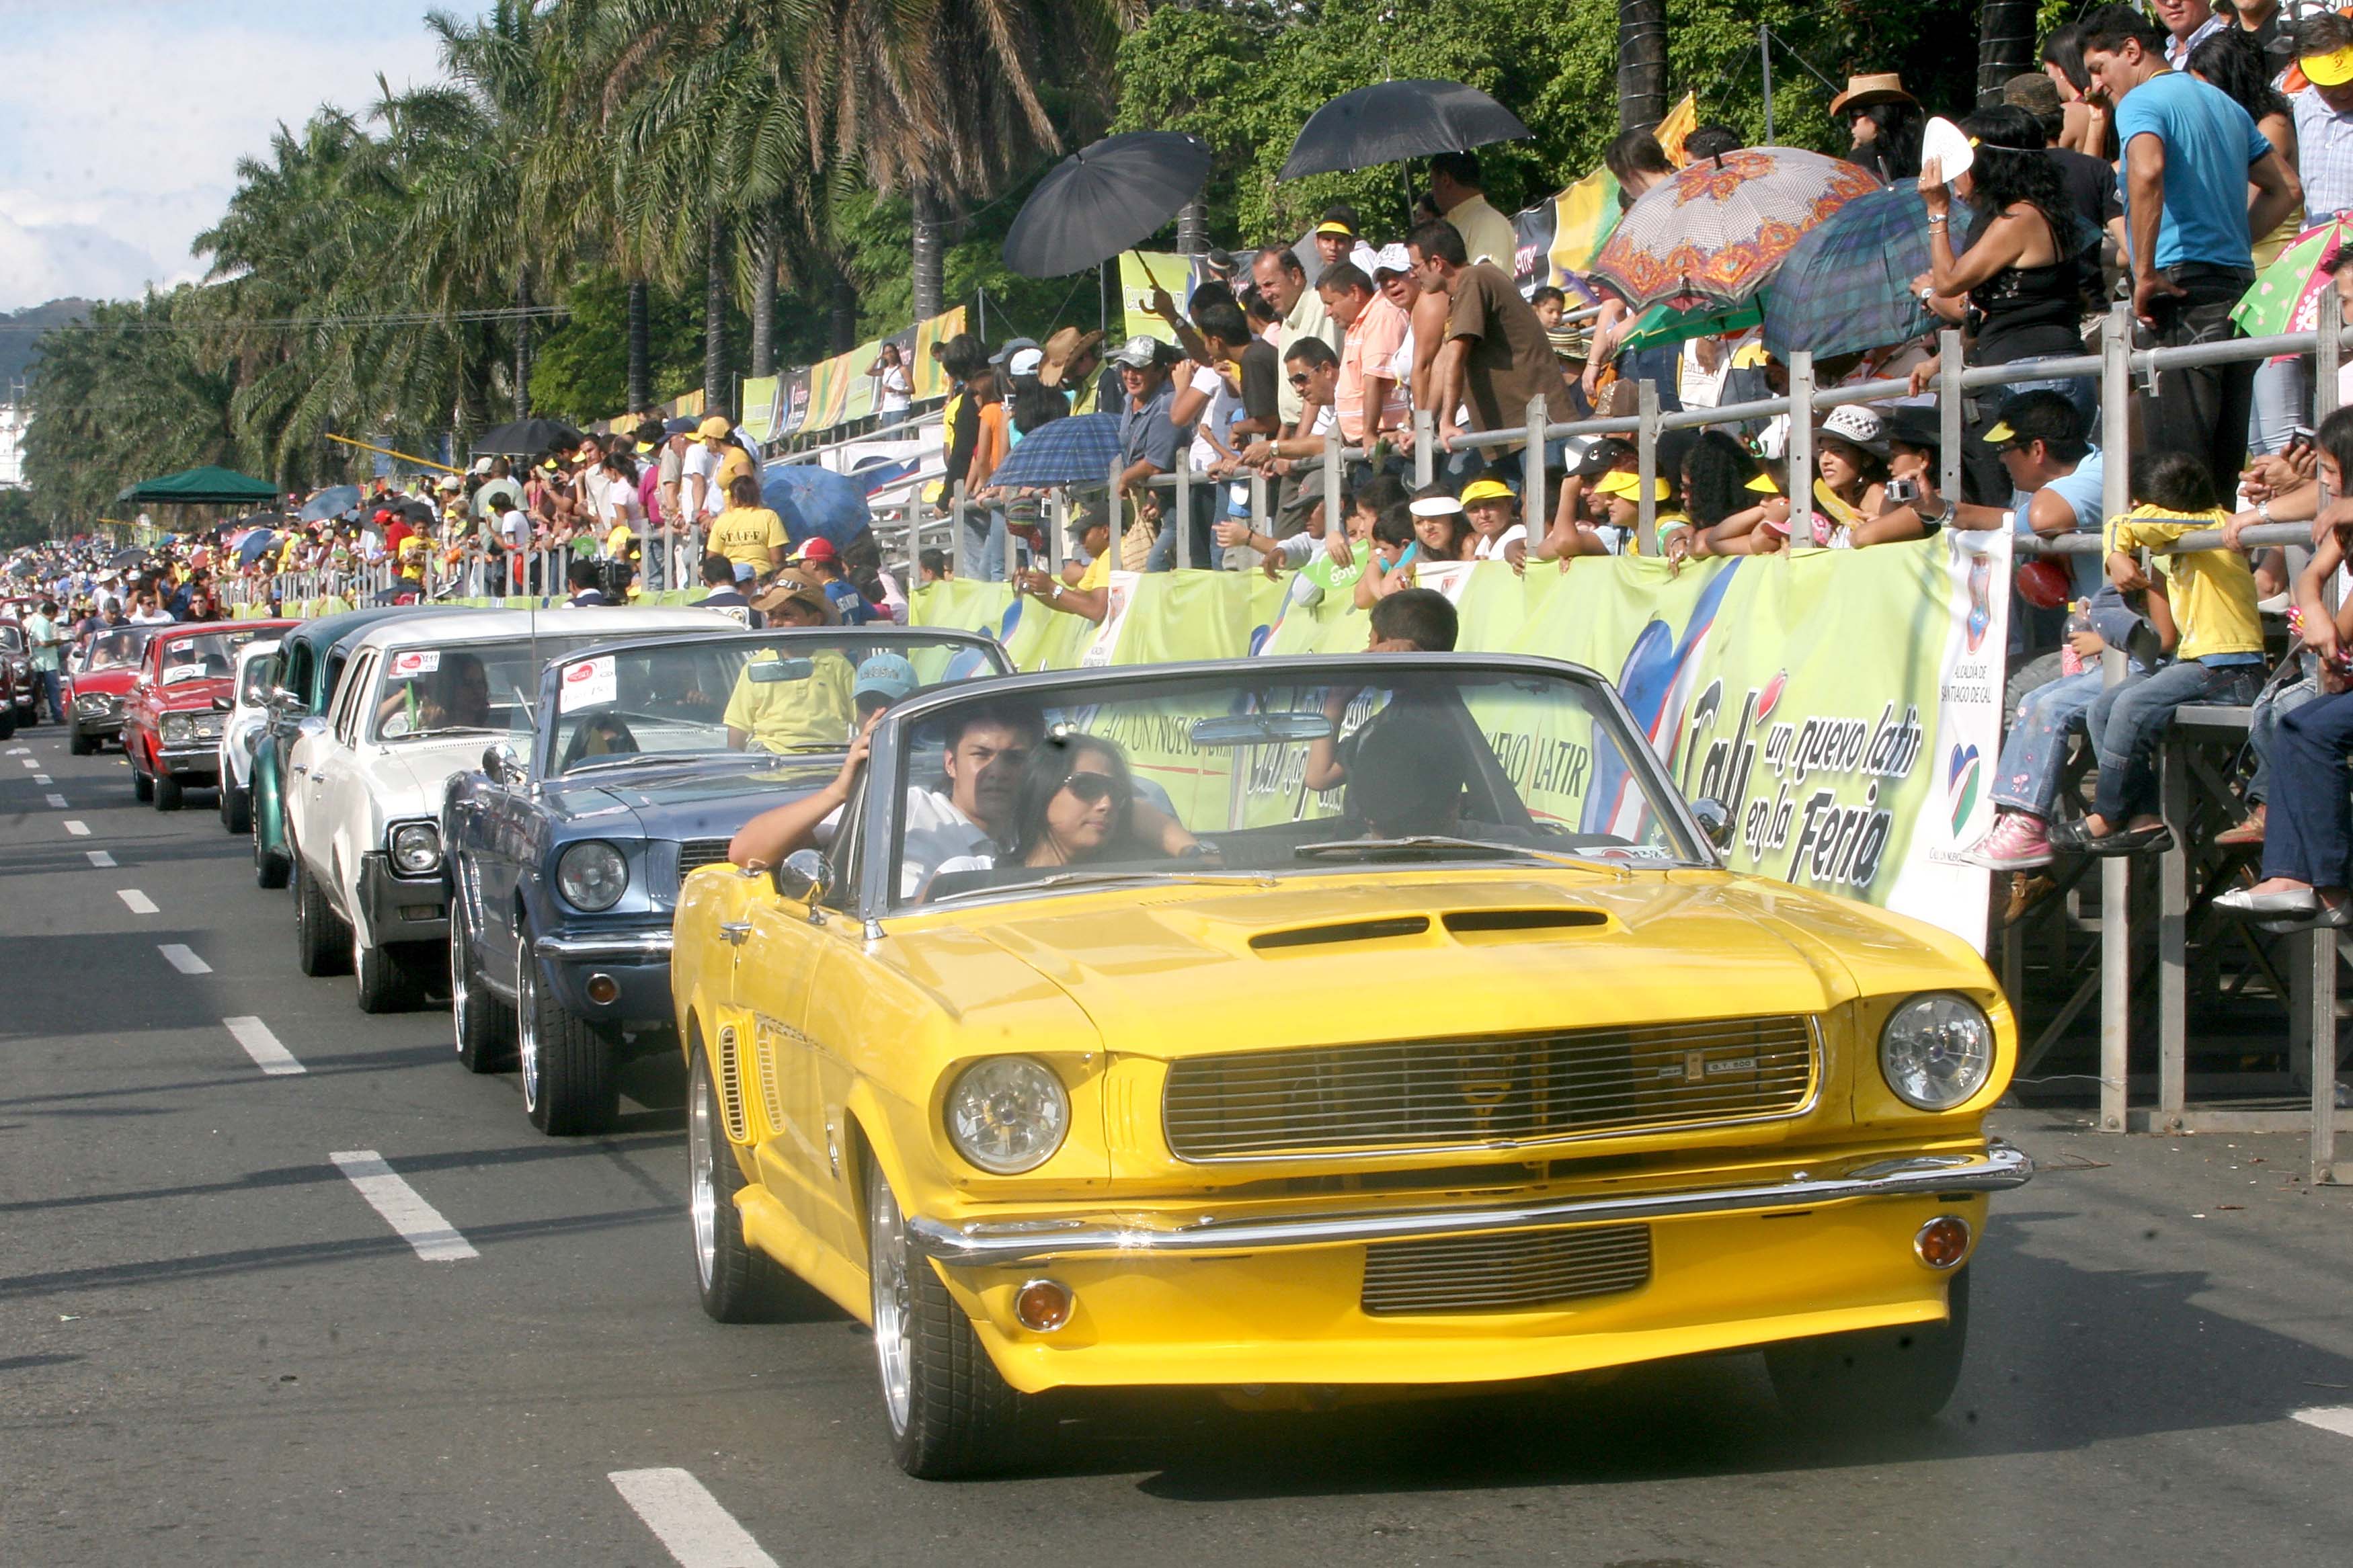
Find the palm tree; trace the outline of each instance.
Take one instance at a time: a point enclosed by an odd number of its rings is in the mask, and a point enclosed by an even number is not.
[[[1981,0],[1977,102],[1981,108],[2001,103],[2004,85],[2012,77],[2036,69],[2036,27],[2039,9],[2035,0]]]
[[[1623,131],[1656,126],[1666,114],[1666,8],[1664,0],[1619,0],[1618,58],[1617,79],[1620,128]]]

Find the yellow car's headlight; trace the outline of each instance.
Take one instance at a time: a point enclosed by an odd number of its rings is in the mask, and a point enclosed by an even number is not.
[[[981,1170],[997,1174],[1018,1174],[1036,1168],[1055,1154],[1067,1134],[1071,1118],[1068,1094],[1057,1075],[1042,1063],[1028,1057],[1011,1056],[986,1058],[965,1070],[949,1089],[944,1109],[945,1126],[952,1144],[964,1158]]]
[[[1913,998],[1894,1010],[1882,1029],[1879,1053],[1883,1074],[1891,1089],[1907,1104],[1927,1111],[1945,1111],[1966,1101],[1986,1084],[1993,1067],[1995,1031],[1983,1011],[1964,997],[1950,994],[1930,994]]]

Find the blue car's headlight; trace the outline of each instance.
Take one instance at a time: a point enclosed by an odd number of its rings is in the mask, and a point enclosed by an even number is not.
[[[607,843],[587,841],[569,846],[558,858],[555,881],[561,896],[573,906],[586,912],[598,912],[614,908],[627,890],[628,877],[626,857]]]

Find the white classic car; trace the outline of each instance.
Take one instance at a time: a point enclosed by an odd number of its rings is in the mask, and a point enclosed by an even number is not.
[[[217,747],[218,812],[226,832],[243,837],[250,830],[250,783],[255,744],[267,723],[272,689],[271,678],[279,640],[272,638],[249,643],[237,654],[227,721]]]
[[[528,754],[543,663],[594,643],[671,631],[739,631],[737,623],[715,611],[609,608],[427,615],[386,621],[357,640],[323,720],[308,721],[291,751],[282,788],[294,882],[298,963],[305,974],[321,975],[353,969],[363,1011],[390,1011],[417,1004],[447,949],[447,897],[439,820],[446,784],[453,775],[480,768],[487,747],[503,744]]]

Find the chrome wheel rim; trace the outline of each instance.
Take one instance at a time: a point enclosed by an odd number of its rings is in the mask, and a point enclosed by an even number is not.
[[[696,1264],[701,1287],[708,1292],[715,1279],[717,1194],[715,1175],[716,1142],[712,1131],[711,1089],[702,1063],[698,1060],[696,1087],[690,1108],[690,1212]]]
[[[536,1110],[540,1085],[540,1067],[535,1027],[535,978],[526,934],[518,954],[517,995],[519,1058],[526,1110]]]
[[[467,1037],[470,994],[468,948],[465,934],[462,891],[451,907],[449,921],[449,965],[451,979],[452,1014],[457,1052],[463,1055]]]
[[[869,1202],[871,1271],[872,1289],[873,1327],[881,1380],[892,1432],[903,1434],[908,1423],[912,1377],[911,1298],[901,1212],[886,1182],[878,1170],[872,1175]]]

